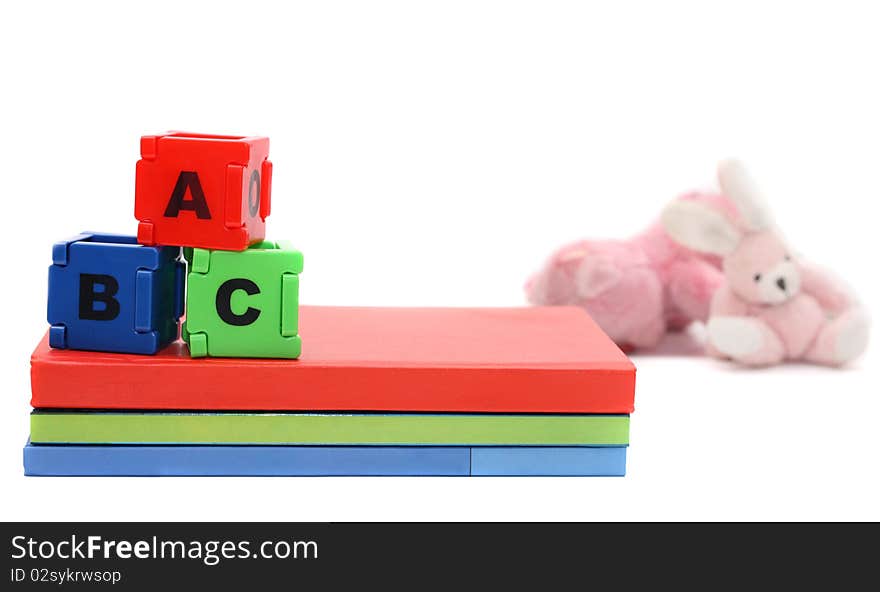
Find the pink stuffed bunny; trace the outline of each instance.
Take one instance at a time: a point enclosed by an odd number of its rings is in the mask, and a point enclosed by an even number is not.
[[[839,365],[857,358],[868,347],[869,317],[840,284],[810,265],[796,259],[777,230],[756,187],[738,161],[726,161],[719,164],[718,175],[723,194],[736,206],[736,212],[716,208],[706,203],[681,201],[669,205],[663,213],[662,222],[669,235],[683,245],[701,252],[722,256],[726,282],[713,297],[707,328],[709,353],[751,366],[767,366],[787,360],[798,360],[827,365]]]
[[[627,349],[654,347],[668,330],[681,330],[693,321],[706,321],[712,296],[723,281],[719,257],[712,255],[704,255],[682,246],[670,239],[659,221],[645,231],[630,240],[585,240],[565,246],[552,255],[540,271],[527,282],[526,291],[529,302],[538,305],[576,305],[584,308],[608,335],[620,346]],[[719,196],[692,193],[679,198],[678,202],[723,206],[725,200]]]

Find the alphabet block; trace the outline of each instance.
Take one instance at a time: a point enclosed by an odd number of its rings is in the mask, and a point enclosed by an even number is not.
[[[188,344],[191,356],[275,358],[296,358],[300,355],[301,343],[298,333],[298,277],[303,265],[303,256],[287,243],[263,241],[242,252],[198,249],[184,250],[190,265],[185,321],[182,334]]]
[[[265,238],[265,220],[270,214],[272,165],[268,159],[269,139],[264,137],[222,136],[172,132],[161,136],[145,136],[141,138],[141,157],[136,166],[135,215],[139,221],[138,242],[147,245],[172,245],[240,251]]]
[[[185,275],[185,267],[179,259],[181,249],[173,247],[151,247],[139,245],[135,237],[109,234],[83,233],[71,239],[53,245],[53,263],[49,268],[49,292],[47,317],[50,324],[49,343],[53,348],[148,354],[153,354],[178,337],[178,321],[182,313]]]

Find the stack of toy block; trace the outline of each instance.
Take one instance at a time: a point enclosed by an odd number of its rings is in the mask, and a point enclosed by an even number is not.
[[[301,347],[298,332],[298,275],[302,269],[302,255],[286,243],[265,241],[265,222],[270,210],[272,164],[268,159],[269,138],[170,133],[162,136],[146,136],[141,139],[141,158],[136,167],[135,215],[139,221],[137,236],[84,233],[54,246],[49,276],[49,345],[54,348],[152,355],[178,338],[178,325],[186,292],[186,317],[182,336],[189,344],[192,357],[212,356],[297,358]],[[188,275],[181,257],[181,246],[189,264]]]
[[[303,256],[285,243],[264,241],[271,180],[267,139],[173,133],[142,138],[136,185],[137,237],[87,233],[55,245],[49,275],[49,331],[32,356],[31,440],[24,450],[25,472],[34,475],[623,475],[634,391],[634,367],[583,311],[573,308],[486,309],[298,307],[298,280]],[[301,353],[300,333],[306,336],[306,349]],[[186,321],[178,332],[185,302]]]

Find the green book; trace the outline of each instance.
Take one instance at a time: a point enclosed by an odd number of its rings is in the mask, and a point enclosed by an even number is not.
[[[569,446],[628,446],[629,420],[628,415],[420,414],[386,414],[380,413],[342,414],[172,412],[94,412],[34,411],[31,416],[31,442],[37,444],[278,444],[301,445],[419,445],[506,446],[526,445]]]

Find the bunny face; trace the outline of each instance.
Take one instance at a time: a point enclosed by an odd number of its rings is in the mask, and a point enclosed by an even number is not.
[[[774,228],[773,221],[756,187],[739,162],[727,160],[719,165],[718,177],[723,192],[736,207],[735,219],[726,211],[712,204],[693,201],[672,203],[664,212],[662,219],[665,229],[674,240],[697,251],[721,255],[726,278],[734,292],[748,302],[763,304],[782,304],[800,291],[801,275],[799,267],[792,259],[786,245]]]
[[[743,235],[735,251],[724,257],[723,266],[728,282],[735,293],[748,302],[761,304],[781,304],[799,292],[801,284],[801,275],[799,267],[791,256],[785,243],[773,232],[767,231]]]

